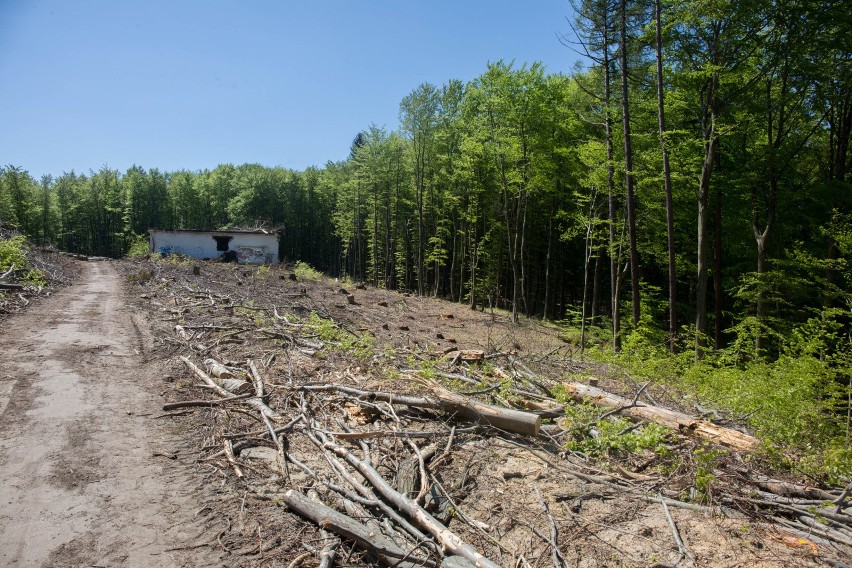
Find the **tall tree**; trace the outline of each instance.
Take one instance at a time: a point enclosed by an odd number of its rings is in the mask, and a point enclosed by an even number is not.
[[[632,298],[632,322],[634,326],[638,325],[641,312],[640,285],[639,276],[639,257],[637,240],[636,217],[636,204],[631,127],[630,119],[628,49],[628,19],[627,0],[620,0],[619,13],[620,20],[619,33],[619,47],[621,74],[621,101],[624,153],[627,216]]]
[[[657,106],[658,128],[659,139],[662,156],[663,177],[666,213],[668,273],[669,347],[673,352],[675,348],[678,324],[677,319],[677,284],[673,195],[670,164],[666,138],[665,102],[663,68],[662,23],[662,0],[655,0],[654,6]]]
[[[423,83],[403,99],[400,105],[401,128],[411,140],[411,148],[414,156],[413,165],[414,183],[417,214],[417,289],[419,295],[423,295],[426,285],[426,243],[429,238],[426,225],[426,194],[430,188],[433,163],[434,137],[439,106],[439,94],[435,86],[429,83]]]

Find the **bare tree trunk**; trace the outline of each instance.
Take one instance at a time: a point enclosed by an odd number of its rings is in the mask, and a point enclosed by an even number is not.
[[[625,158],[625,173],[627,200],[627,214],[632,296],[632,322],[634,326],[638,325],[641,313],[641,304],[639,282],[639,260],[636,227],[636,206],[633,169],[633,158],[629,106],[628,63],[626,22],[626,0],[621,0],[620,9],[621,24],[620,29],[620,44],[623,131]]]
[[[599,244],[595,258],[591,306],[590,321],[591,325],[595,325],[597,321],[599,302],[599,293],[601,281],[601,259],[603,254],[604,246]]]
[[[553,232],[553,218],[555,214],[555,210],[556,204],[554,198],[551,202],[550,214],[548,219],[547,240],[547,249],[545,266],[545,270],[543,319],[546,321],[550,318],[550,296],[551,292],[550,279],[551,255],[552,255],[553,240],[552,236]]]
[[[596,195],[593,194],[590,201],[584,250],[584,260],[583,267],[584,271],[583,286],[581,321],[580,353],[583,354],[585,350],[585,342],[588,311],[589,273],[589,266],[594,246],[593,237],[593,232],[595,204]]]
[[[619,302],[619,259],[617,243],[616,223],[617,219],[617,200],[615,195],[613,157],[612,120],[610,112],[611,92],[611,74],[609,53],[608,30],[609,25],[605,14],[604,19],[603,43],[604,95],[605,129],[607,161],[608,198],[609,220],[609,244],[611,287],[610,305],[612,318],[612,338],[613,348],[617,353],[621,349]]]
[[[708,263],[709,265],[707,240],[709,225],[709,195],[711,178],[714,165],[717,141],[716,125],[717,109],[717,96],[718,78],[715,74],[710,79],[702,96],[702,133],[704,140],[704,156],[698,188],[697,253],[696,312],[696,331],[695,360],[702,359],[706,347],[707,313]]]
[[[665,139],[665,106],[664,102],[661,24],[661,0],[655,0],[656,44],[658,120],[658,128],[662,155],[666,211],[667,231],[669,307],[669,347],[671,352],[675,351],[678,326],[676,305],[677,301],[677,286],[676,263],[674,228],[674,209],[669,156]]]
[[[715,189],[714,226],[714,256],[713,260],[714,266],[713,271],[714,293],[714,346],[717,351],[723,347],[722,327],[723,329],[722,313],[724,294],[722,286],[722,203],[721,186],[717,185]]]

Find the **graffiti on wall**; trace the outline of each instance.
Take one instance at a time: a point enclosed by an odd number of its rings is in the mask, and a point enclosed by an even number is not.
[[[202,247],[185,247],[178,245],[166,245],[164,246],[160,246],[158,252],[163,255],[178,254],[196,258],[200,258],[204,255]]]
[[[270,261],[270,255],[267,254],[266,247],[256,247],[240,246],[237,251],[237,258],[239,263],[248,264],[262,264]]]

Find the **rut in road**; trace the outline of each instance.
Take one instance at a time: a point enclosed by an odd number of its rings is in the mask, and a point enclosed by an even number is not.
[[[143,326],[135,327],[131,312],[124,306],[121,282],[110,262],[85,263],[80,282],[64,289],[3,324],[0,334],[0,555],[0,566],[106,565],[141,566],[187,565],[187,558],[178,558],[172,550],[197,536],[201,527],[193,524],[192,513],[198,509],[197,497],[191,495],[190,476],[179,464],[157,455],[157,448],[175,448],[175,434],[153,418],[162,403],[144,356],[145,344]],[[189,565],[207,564],[202,550],[194,550]]]

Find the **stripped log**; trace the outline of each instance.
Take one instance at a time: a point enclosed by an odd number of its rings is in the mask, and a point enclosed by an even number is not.
[[[283,493],[282,500],[289,509],[301,516],[312,521],[322,529],[327,530],[355,543],[376,555],[383,564],[408,568],[414,568],[425,565],[435,567],[436,563],[419,559],[404,551],[391,540],[380,532],[372,530],[356,520],[333,509],[318,501],[312,500],[297,490],[292,489]],[[406,557],[419,562],[405,561]]]
[[[755,449],[759,444],[759,440],[754,437],[732,429],[722,427],[696,417],[662,407],[646,405],[608,392],[598,388],[578,383],[564,383],[566,390],[577,400],[590,402],[598,406],[619,409],[620,414],[636,419],[642,419],[655,422],[677,430],[684,434],[698,436],[739,451],[747,451]]]
[[[247,394],[253,391],[252,385],[246,381],[237,378],[236,375],[223,365],[211,358],[203,360],[205,365],[212,376],[215,382],[227,390],[236,394]]]
[[[189,369],[199,378],[219,395],[227,398],[234,397],[236,394],[227,390],[217,383],[201,369],[184,356],[179,357]],[[245,398],[245,403],[254,407],[264,415],[274,421],[282,421],[282,416],[267,405],[259,397]]]
[[[256,396],[262,398],[265,396],[263,379],[258,370],[253,360],[249,359],[247,361],[253,379],[255,392]]]
[[[431,397],[421,397],[385,392],[370,391],[334,384],[310,385],[298,387],[298,390],[326,392],[336,391],[369,402],[381,401],[415,407],[437,410],[458,415],[472,421],[483,422],[509,432],[537,436],[540,430],[541,418],[537,414],[485,404],[461,395],[441,389],[438,395]]]

